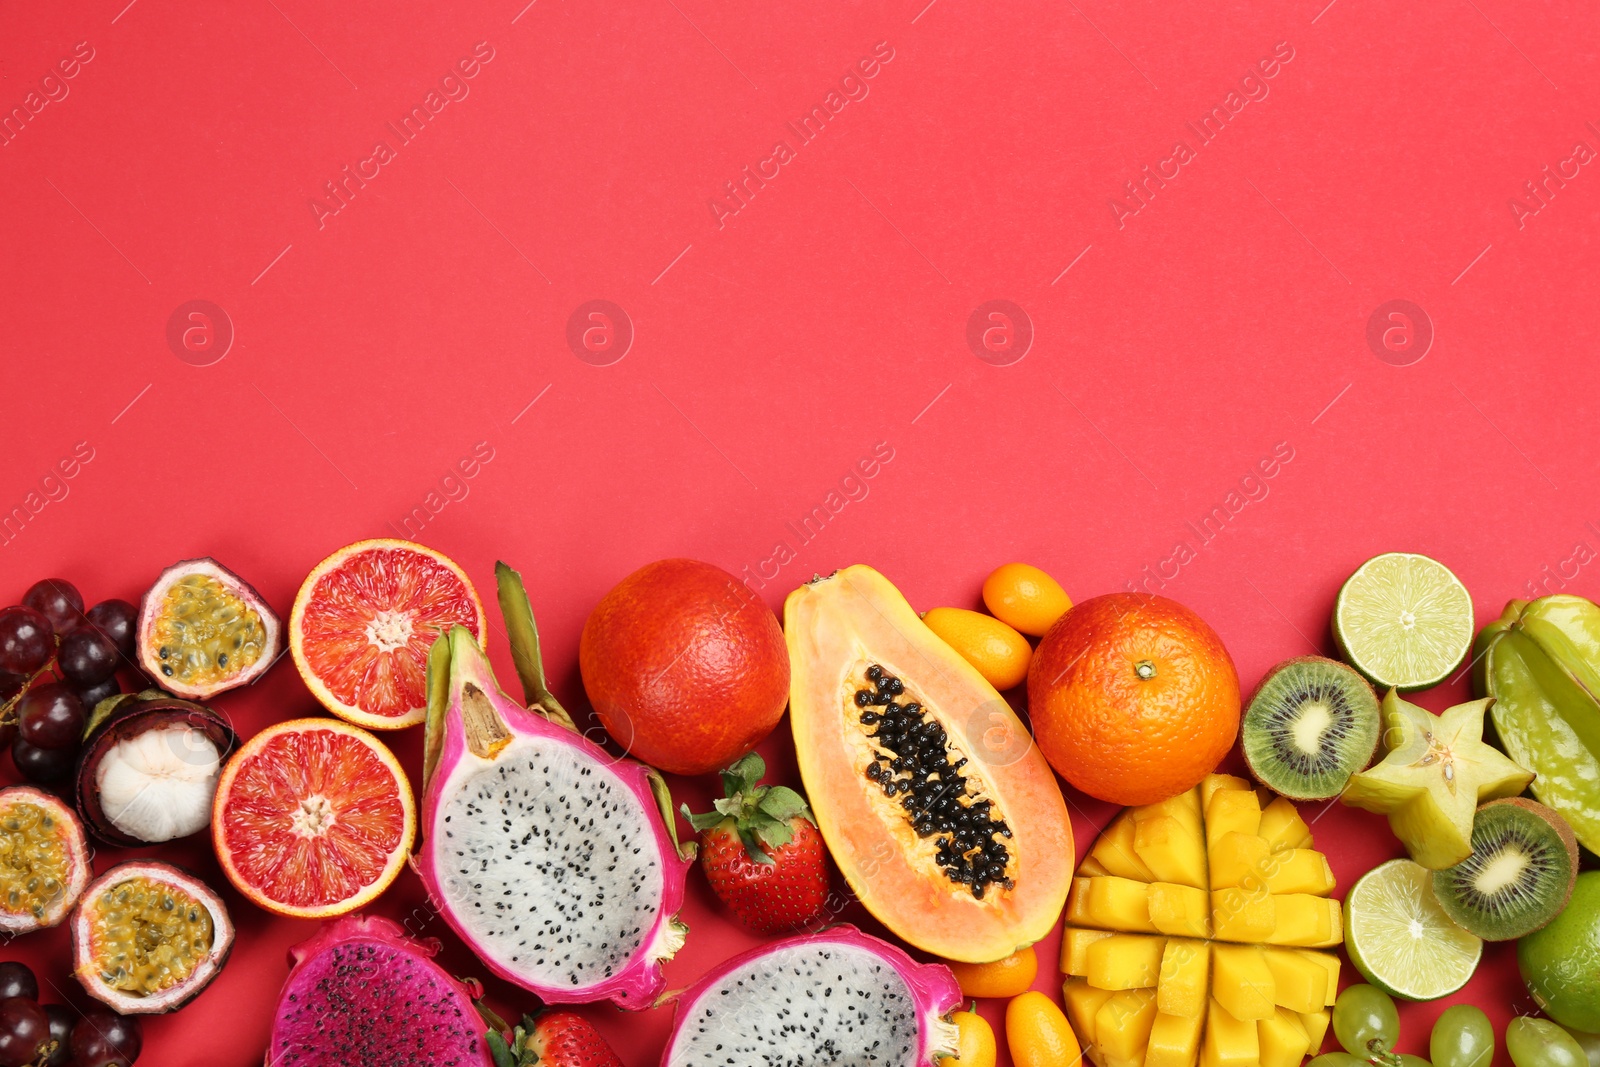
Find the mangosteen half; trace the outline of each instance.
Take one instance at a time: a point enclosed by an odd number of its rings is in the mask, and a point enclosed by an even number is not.
[[[224,719],[209,707],[150,690],[140,694],[124,694],[104,700],[94,709],[76,776],[76,804],[86,826],[95,836],[109,844],[127,846],[162,842],[189,836],[208,827],[221,766],[238,744],[237,736]]]

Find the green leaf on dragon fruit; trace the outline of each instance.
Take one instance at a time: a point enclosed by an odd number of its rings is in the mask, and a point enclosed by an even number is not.
[[[425,720],[423,786],[426,790],[442,753],[445,735],[445,716],[449,701],[450,648],[448,635],[442,632],[430,648],[426,670],[427,707]]]
[[[678,834],[670,790],[662,776],[653,769],[647,768],[647,780],[672,843],[680,857],[687,860],[693,858],[698,848],[695,842],[681,843]]]
[[[497,561],[496,572],[498,601],[507,630],[515,668],[522,685],[527,706],[551,720],[576,732],[576,727],[570,716],[548,688],[540,648],[538,632],[521,574],[503,562]]]

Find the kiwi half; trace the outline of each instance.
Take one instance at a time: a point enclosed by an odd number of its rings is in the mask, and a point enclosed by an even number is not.
[[[1293,800],[1326,799],[1340,794],[1351,775],[1366,768],[1375,755],[1381,732],[1381,714],[1377,697],[1368,682],[1348,665],[1323,657],[1299,657],[1275,666],[1263,679],[1249,703],[1241,727],[1242,748],[1252,774],[1265,786]]]
[[[1575,833],[1556,811],[1523,797],[1492,801],[1477,810],[1471,835],[1472,855],[1458,864],[1433,872],[1433,889],[1442,908],[1459,925],[1485,941],[1517,939],[1547,925],[1566,907],[1577,877],[1578,855]]]

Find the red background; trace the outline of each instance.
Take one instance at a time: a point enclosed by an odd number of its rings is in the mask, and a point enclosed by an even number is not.
[[[0,106],[10,113],[83,41],[94,55],[0,146],[5,434],[0,510],[21,506],[80,441],[94,456],[1,545],[6,600],[45,575],[70,577],[90,598],[136,597],[166,563],[210,553],[254,582],[285,615],[303,574],[341,543],[396,533],[402,518],[489,588],[497,557],[527,575],[559,696],[584,713],[575,642],[588,609],[617,579],[648,560],[678,554],[754,570],[785,540],[796,553],[761,590],[771,605],[813,573],[869,561],[918,606],[974,605],[985,572],[1014,557],[1044,565],[1079,599],[1140,581],[1197,609],[1226,639],[1248,688],[1278,659],[1332,647],[1327,621],[1336,586],[1365,557],[1398,548],[1434,554],[1463,577],[1484,623],[1534,582],[1600,595],[1574,547],[1600,548],[1594,349],[1596,178],[1588,165],[1535,201],[1524,187],[1597,135],[1600,22],[1578,1],[1442,0],[1401,9],[1364,0],[1270,0],[1202,5],[897,0],[843,5],[481,0],[451,5],[96,1],[77,5],[10,5],[0,18]],[[228,970],[192,1007],[148,1023],[145,1062],[169,1067],[258,1063],[288,948],[312,927],[267,917],[227,891],[241,934]],[[480,41],[494,58],[335,215],[309,204],[358,161]],[[1334,805],[1314,827],[1343,886],[1399,849],[1379,819]],[[687,916],[695,932],[668,972],[676,987],[754,939],[719,914],[696,874]],[[622,361],[596,367],[568,350],[568,316],[596,297],[624,308],[635,336]],[[218,703],[243,731],[317,709],[289,665]],[[996,367],[968,350],[968,316],[991,298],[1019,304],[1034,330],[1024,359]],[[881,441],[894,457],[808,544],[787,531]],[[1503,1020],[1529,1008],[1508,947],[1495,947],[1462,997]],[[784,126],[820,103],[879,41],[894,55],[810,144]],[[1368,317],[1394,298],[1422,307],[1436,335],[1426,351],[1368,347]],[[671,1012],[628,1016],[587,1008],[632,1067],[655,1063]],[[195,298],[222,308],[235,339],[219,352],[168,347],[168,316]],[[1279,46],[1294,55],[1203,148],[1189,128]],[[795,156],[737,212],[721,217],[707,203],[784,138]],[[1136,215],[1110,205],[1182,138],[1196,154]],[[57,930],[10,948],[69,996],[64,934]],[[1277,446],[1293,452],[1270,480],[1246,480],[1222,533],[1204,543],[1189,526],[1226,500]],[[440,481],[482,441],[494,457],[446,503]],[[1405,1008],[1402,1048],[1422,1052],[1438,1003]],[[1080,853],[1111,813],[1072,794]],[[401,915],[421,899],[408,873],[379,909]],[[1040,987],[1058,996],[1054,940],[1042,945]],[[1420,698],[1436,710],[1468,695],[1459,681]],[[763,749],[792,777],[785,726]],[[169,849],[221,881],[204,847]],[[413,772],[420,758],[414,730],[392,740]],[[448,965],[482,972],[445,930]],[[697,805],[711,781],[674,783]],[[491,988],[507,1011],[524,1003],[512,989]],[[1173,575],[1179,541],[1196,554]]]

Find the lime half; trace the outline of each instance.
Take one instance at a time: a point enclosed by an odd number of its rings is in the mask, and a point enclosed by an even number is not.
[[[1372,983],[1390,994],[1412,1000],[1431,1000],[1453,993],[1470,981],[1481,956],[1482,940],[1456,925],[1439,905],[1432,890],[1431,872],[1409,859],[1396,859],[1380,865],[1358,880],[1348,894],[1344,905],[1345,949],[1353,965]]]
[[[1430,687],[1444,680],[1465,658],[1474,637],[1474,617],[1471,599],[1464,585],[1448,568],[1427,556],[1405,553],[1388,553],[1368,559],[1343,585],[1336,600],[1332,627],[1336,641],[1346,660],[1380,689],[1411,691]]]

